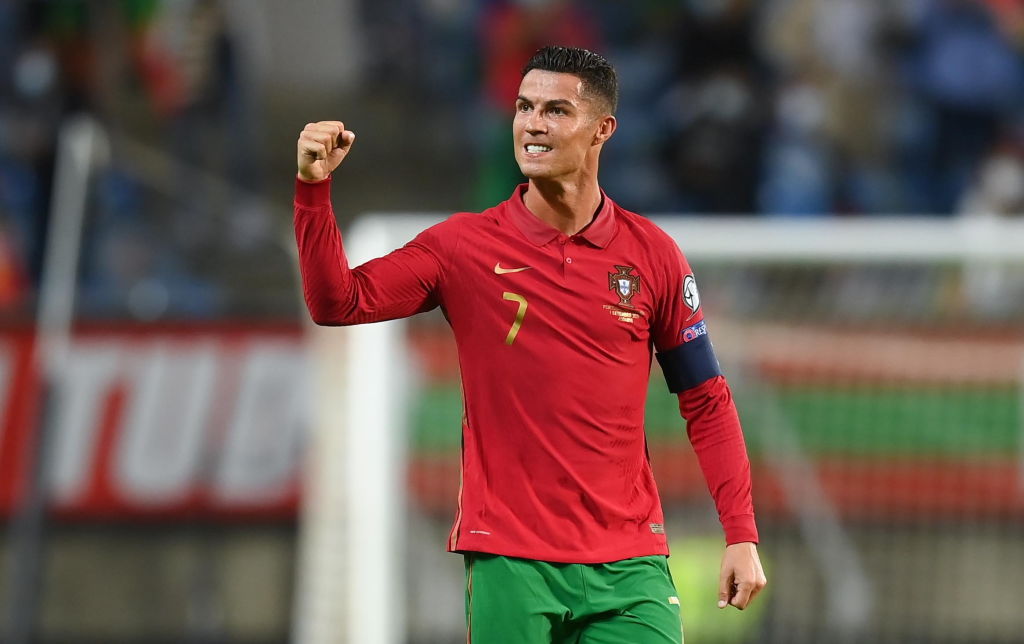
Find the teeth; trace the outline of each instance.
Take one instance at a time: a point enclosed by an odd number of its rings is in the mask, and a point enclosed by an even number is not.
[[[526,150],[530,153],[537,153],[549,151],[552,149],[548,146],[531,144],[526,146]]]

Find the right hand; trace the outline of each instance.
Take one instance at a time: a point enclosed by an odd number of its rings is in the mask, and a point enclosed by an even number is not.
[[[298,138],[297,153],[298,177],[309,182],[317,182],[326,179],[338,166],[350,151],[355,139],[355,133],[346,129],[341,121],[320,121],[315,123],[307,123]]]

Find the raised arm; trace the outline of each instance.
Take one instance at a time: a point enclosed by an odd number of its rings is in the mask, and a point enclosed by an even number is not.
[[[307,124],[299,136],[297,146],[297,171],[294,206],[294,226],[299,255],[305,301],[313,321],[321,325],[346,325],[380,321],[407,316],[436,307],[440,302],[440,288],[449,254],[447,249],[455,244],[454,226],[439,225],[425,231],[404,247],[353,269],[349,266],[331,203],[331,176],[351,150],[356,136],[339,121],[322,121]]]

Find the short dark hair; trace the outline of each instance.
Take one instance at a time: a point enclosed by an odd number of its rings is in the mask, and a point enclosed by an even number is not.
[[[579,47],[545,46],[537,51],[522,69],[522,77],[532,70],[537,70],[571,74],[581,78],[583,93],[592,96],[603,102],[609,113],[614,114],[617,108],[618,96],[618,85],[616,71],[609,62],[601,55]]]

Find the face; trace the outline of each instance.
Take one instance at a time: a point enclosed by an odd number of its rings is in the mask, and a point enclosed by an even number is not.
[[[615,118],[603,111],[596,101],[582,95],[582,81],[573,74],[531,70],[522,80],[517,101],[513,129],[516,159],[524,176],[530,179],[553,179],[569,176],[592,167],[595,174],[600,148],[615,130]]]

